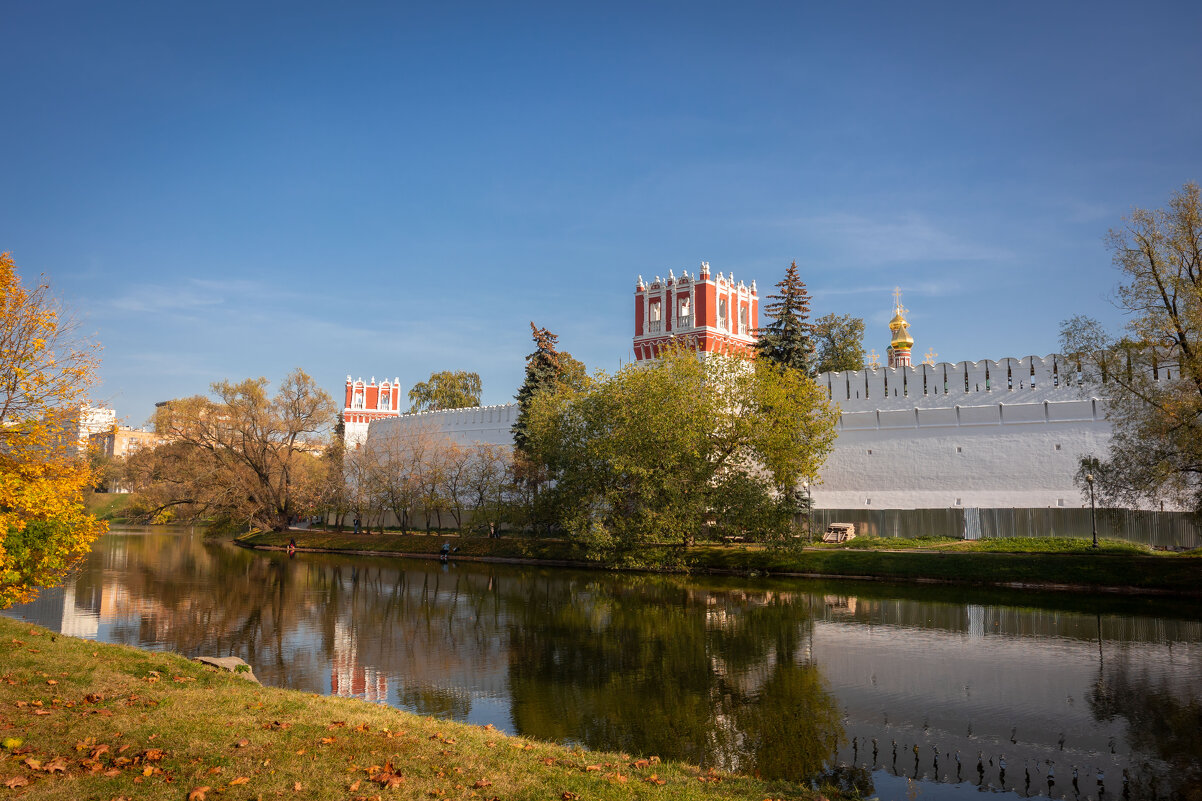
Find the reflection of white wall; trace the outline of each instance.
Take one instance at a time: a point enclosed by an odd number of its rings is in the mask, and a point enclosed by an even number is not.
[[[99,610],[77,609],[75,601],[75,580],[70,580],[63,586],[63,609],[60,628],[60,632],[65,635],[91,639],[96,639],[99,628]]]
[[[885,762],[889,757],[888,740],[896,738],[906,752],[914,742],[923,744],[923,762],[929,762],[929,747],[936,744],[942,753],[962,752],[966,775],[975,769],[977,750],[996,757],[1006,753],[1011,767],[1010,779],[1021,778],[1022,759],[1052,759],[1065,773],[1069,764],[1126,764],[1125,720],[1097,721],[1087,702],[1101,671],[1128,657],[1128,645],[1107,641],[1100,656],[1097,641],[1026,637],[996,633],[995,609],[971,606],[966,609],[967,632],[821,621],[814,625],[813,659],[847,716],[848,737],[879,738]],[[1202,674],[1202,642],[1162,642],[1138,644],[1141,675],[1180,692],[1183,698],[1194,697]],[[1118,756],[1108,755],[1111,736],[1120,744]],[[901,766],[908,769],[914,758],[907,752]],[[1057,743],[1060,732],[1066,733],[1063,752]],[[1013,729],[1017,743],[1010,742]]]

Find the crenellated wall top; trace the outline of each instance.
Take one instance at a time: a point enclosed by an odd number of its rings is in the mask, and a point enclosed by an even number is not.
[[[845,410],[888,409],[957,404],[968,405],[999,402],[1026,403],[1077,398],[1085,381],[1077,362],[1058,354],[1042,356],[1009,357],[997,360],[926,363],[899,367],[868,367],[859,371],[831,372],[818,375],[815,380],[827,392],[828,398]]]
[[[426,417],[443,417],[465,416],[477,413],[499,410],[508,410],[512,407],[516,407],[516,403],[511,402],[506,404],[495,404],[453,409],[411,412],[402,413],[397,419],[408,419]]]

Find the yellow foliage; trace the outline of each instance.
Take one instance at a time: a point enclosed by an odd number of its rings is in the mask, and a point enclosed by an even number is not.
[[[93,541],[106,530],[106,525],[84,511],[83,492],[92,482],[92,471],[77,447],[79,413],[98,369],[97,346],[74,338],[70,320],[64,317],[44,282],[29,290],[23,286],[11,256],[0,253],[0,608],[32,598],[40,587],[57,583],[76,560],[88,552]]]

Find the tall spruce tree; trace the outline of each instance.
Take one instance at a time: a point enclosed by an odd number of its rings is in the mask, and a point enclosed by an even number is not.
[[[757,356],[773,364],[798,370],[807,375],[812,375],[815,362],[813,326],[808,320],[810,312],[810,298],[805,284],[799,277],[797,265],[794,260],[787,269],[784,278],[775,285],[780,293],[768,296],[769,303],[765,306],[765,314],[771,321],[768,325],[758,330]]]
[[[532,336],[536,347],[535,351],[527,356],[524,382],[517,393],[518,415],[512,429],[516,450],[525,453],[527,444],[527,415],[531,399],[541,391],[554,389],[562,380],[564,366],[556,346],[558,337],[547,329],[538,327],[531,321]]]

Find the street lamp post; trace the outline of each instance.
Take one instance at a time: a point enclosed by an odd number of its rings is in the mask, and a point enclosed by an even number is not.
[[[810,482],[806,481],[802,483],[807,493],[807,543],[812,543],[812,490]]]
[[[1091,510],[1092,547],[1096,549],[1098,545],[1096,522],[1096,515],[1094,489],[1094,478],[1091,472],[1085,478],[1089,487],[1090,494]]]

